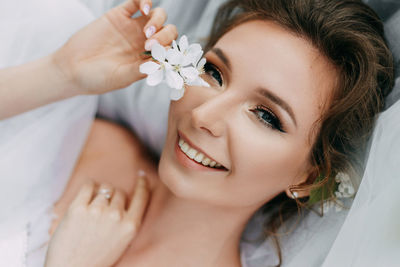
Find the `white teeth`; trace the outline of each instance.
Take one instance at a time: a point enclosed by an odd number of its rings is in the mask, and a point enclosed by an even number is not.
[[[221,167],[222,165],[214,161],[207,157],[202,153],[192,148],[182,139],[180,139],[178,143],[181,149],[189,158],[193,159],[197,162],[200,163],[205,166],[212,167]]]
[[[187,153],[189,150],[189,145],[185,143],[184,142],[181,146],[180,145],[181,149],[184,153]]]
[[[204,154],[200,153],[199,153],[195,156],[194,160],[200,163],[200,161],[201,163],[204,157]]]
[[[206,166],[210,164],[209,163],[212,161],[208,158],[207,157],[203,158],[202,163],[202,164]]]
[[[194,159],[195,155],[196,157],[197,151],[195,149],[191,148],[190,148],[188,152],[185,154],[187,154],[189,158]]]

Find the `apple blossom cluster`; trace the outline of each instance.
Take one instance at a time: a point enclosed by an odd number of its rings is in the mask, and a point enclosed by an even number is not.
[[[323,203],[323,210],[324,212],[328,212],[330,210],[335,209],[336,213],[342,211],[345,206],[343,202],[343,199],[348,198],[353,198],[356,192],[352,182],[349,175],[345,173],[341,172],[340,172],[336,175],[335,180],[338,185],[337,191],[335,193],[336,199],[334,200],[328,200]]]
[[[154,61],[149,61],[140,65],[140,72],[148,75],[146,79],[146,83],[151,86],[155,86],[165,81],[171,89],[170,98],[173,100],[179,100],[184,94],[184,85],[195,86],[202,86],[208,87],[210,86],[199,76],[204,73],[204,66],[207,60],[201,56],[203,56],[203,51],[200,44],[194,43],[189,45],[187,37],[184,34],[180,39],[178,43],[174,40],[171,48],[166,48],[158,44],[152,45],[151,54]]]

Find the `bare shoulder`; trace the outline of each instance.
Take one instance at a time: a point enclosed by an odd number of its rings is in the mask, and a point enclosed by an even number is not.
[[[144,170],[147,174],[150,190],[158,183],[157,162],[153,160],[147,150],[140,141],[131,131],[120,125],[104,120],[96,119],[93,124],[85,145],[64,193],[55,206],[55,212],[60,218],[62,216],[82,185],[88,180],[92,180],[98,183],[107,183],[122,191],[129,197],[132,193],[138,176],[137,174],[139,170]],[[56,221],[52,228],[53,230],[57,224]]]

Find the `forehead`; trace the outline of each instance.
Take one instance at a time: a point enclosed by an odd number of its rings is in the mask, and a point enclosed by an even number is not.
[[[267,21],[250,21],[236,27],[227,33],[214,46],[222,49],[232,64],[232,76],[248,91],[261,87],[266,88],[287,102],[292,108],[297,117],[307,116],[299,119],[311,123],[318,119],[322,111],[323,106],[327,103],[332,93],[336,79],[336,73],[333,67],[326,58],[305,39],[295,35],[275,23]]]

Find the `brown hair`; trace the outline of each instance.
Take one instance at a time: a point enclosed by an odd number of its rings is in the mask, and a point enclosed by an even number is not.
[[[206,50],[210,49],[223,35],[238,25],[251,20],[265,20],[274,22],[294,34],[307,40],[325,56],[338,71],[338,83],[334,91],[333,101],[321,117],[319,121],[320,129],[310,155],[310,161],[315,170],[304,185],[292,189],[297,190],[323,188],[319,201],[332,197],[336,185],[334,177],[338,172],[345,172],[352,175],[361,174],[362,168],[362,160],[358,155],[363,150],[373,127],[376,116],[384,107],[384,98],[392,90],[394,71],[392,55],[385,40],[382,22],[374,11],[359,0],[230,0],[222,6],[218,11]],[[281,205],[284,198],[282,195],[263,206],[264,210],[273,210],[277,211],[265,225],[266,234],[273,232],[298,209],[295,201],[289,201],[289,207],[285,206],[284,212],[276,207]],[[280,262],[281,258],[280,249],[278,249]],[[279,246],[278,240],[275,235],[275,240]]]

